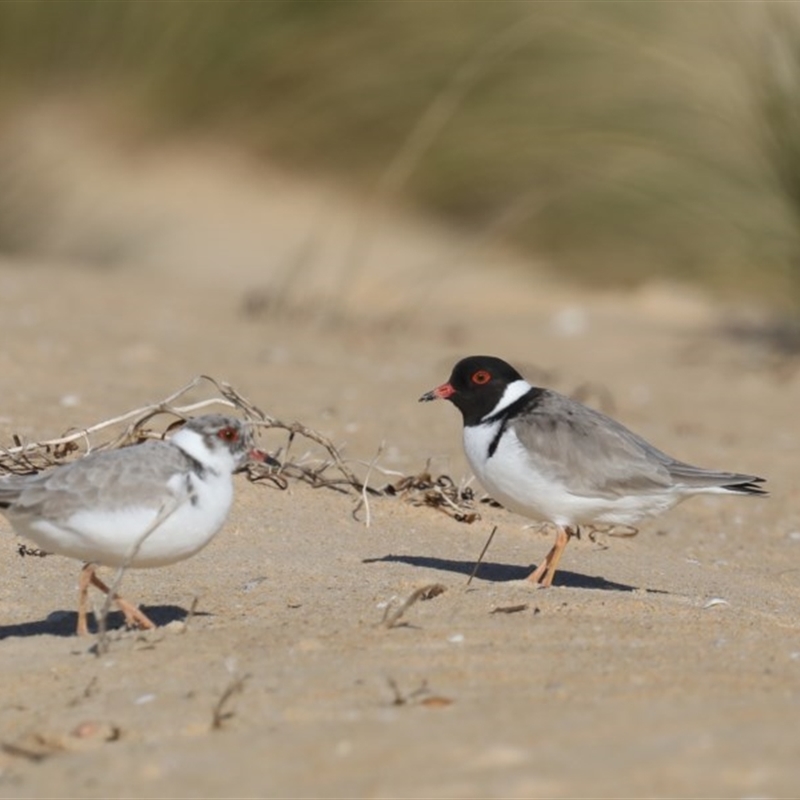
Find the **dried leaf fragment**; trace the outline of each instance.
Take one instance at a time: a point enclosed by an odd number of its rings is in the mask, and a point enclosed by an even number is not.
[[[491,610],[490,614],[496,614],[500,613],[507,614],[511,614],[520,612],[526,610],[529,606],[526,602],[521,604],[506,606],[500,606],[496,607]]]
[[[420,705],[435,708],[445,707],[450,705],[454,702],[452,699],[442,696],[434,695],[420,700]]]

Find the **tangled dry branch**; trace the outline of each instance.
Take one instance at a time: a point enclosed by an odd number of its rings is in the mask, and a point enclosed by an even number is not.
[[[352,514],[358,520],[362,511],[369,522],[369,498],[378,496],[395,497],[419,506],[427,506],[447,514],[458,521],[470,523],[479,518],[473,492],[469,487],[461,488],[447,475],[432,476],[429,464],[418,474],[401,478],[380,488],[369,486],[372,464],[362,478],[344,458],[332,441],[317,431],[299,422],[286,423],[267,414],[229,384],[202,374],[165,399],[83,428],[66,432],[62,437],[36,442],[24,442],[15,434],[13,447],[0,448],[0,474],[30,474],[77,458],[90,452],[131,445],[150,438],[160,438],[191,416],[214,406],[223,406],[237,411],[258,431],[277,430],[286,432],[286,440],[273,454],[271,463],[250,462],[246,469],[249,481],[270,484],[279,489],[287,489],[293,481],[306,483],[312,487],[329,489],[354,497],[355,503]],[[292,452],[299,438],[316,447],[297,457]],[[210,387],[214,392],[214,396],[188,402],[193,391]],[[171,418],[167,425],[153,423],[161,417]]]

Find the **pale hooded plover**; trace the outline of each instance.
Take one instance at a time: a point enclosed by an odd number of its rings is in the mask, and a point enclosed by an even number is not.
[[[86,561],[80,577],[77,633],[87,634],[87,595],[90,584],[107,593],[109,589],[95,574],[96,566],[145,568],[164,566],[190,557],[206,546],[223,525],[231,506],[233,494],[232,475],[251,457],[263,460],[263,454],[253,448],[252,434],[246,423],[228,416],[212,414],[191,419],[167,440],[153,440],[120,449],[92,453],[79,460],[35,475],[0,478],[0,509],[18,533],[45,551]],[[152,621],[136,607],[115,594],[114,598],[129,625],[152,629]]]

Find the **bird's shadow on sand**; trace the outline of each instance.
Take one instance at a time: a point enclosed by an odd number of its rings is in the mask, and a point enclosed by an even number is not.
[[[472,575],[475,568],[475,561],[461,561],[425,556],[391,554],[380,557],[363,559],[362,563],[395,562],[458,573],[468,576]],[[555,586],[598,590],[632,592],[640,588],[607,580],[600,576],[588,576],[559,569],[554,580]],[[480,565],[475,576],[476,579],[495,582],[506,582],[522,580],[528,577],[535,568],[535,565],[525,566],[483,561]],[[653,590],[647,589],[648,593],[667,593],[660,590]]]
[[[63,637],[76,636],[77,620],[77,612],[69,611],[53,611],[45,619],[9,625],[0,625],[0,640],[12,637],[30,637],[44,635]],[[184,621],[189,615],[188,610],[172,605],[164,605],[140,608],[158,628],[174,621]],[[124,616],[120,611],[110,612],[107,619],[107,629],[110,631],[125,628]],[[97,633],[97,627],[94,615],[89,614],[89,633]],[[194,612],[194,616],[204,616],[203,612]]]

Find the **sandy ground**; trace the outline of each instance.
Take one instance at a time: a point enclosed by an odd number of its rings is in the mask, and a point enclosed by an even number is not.
[[[299,420],[330,437],[355,464],[375,458],[382,469],[413,475],[426,465],[459,481],[470,476],[461,452],[459,414],[446,403],[419,405],[416,398],[445,379],[458,356],[480,352],[505,356],[537,381],[584,396],[674,455],[700,464],[764,475],[772,493],[769,499],[698,498],[643,526],[638,536],[571,542],[553,589],[537,591],[521,581],[552,543],[518,517],[485,505],[473,525],[391,498],[372,499],[370,527],[352,517],[355,497],[294,483],[286,492],[237,478],[235,506],[224,530],[201,555],[171,568],[127,573],[123,587],[163,626],[147,634],[116,628],[105,655],[74,635],[78,563],[62,558],[20,558],[7,522],[0,589],[0,797],[796,797],[800,791],[800,430],[800,374],[794,364],[720,333],[721,310],[663,286],[631,294],[587,294],[517,273],[512,258],[412,220],[372,219],[363,269],[347,283],[330,265],[346,253],[358,204],[329,202],[332,191],[193,155],[163,152],[97,168],[61,219],[75,241],[90,242],[99,224],[85,193],[120,195],[121,211],[104,205],[104,233],[126,231],[134,244],[115,267],[98,266],[82,251],[0,263],[0,441],[41,439],[159,400],[201,372],[226,380],[267,411],[286,421]],[[443,595],[413,605],[391,630],[380,624],[386,607],[431,582],[447,587]],[[499,529],[477,577],[467,589],[467,578],[493,524]],[[305,272],[279,303],[269,303],[293,266]],[[301,266],[289,256],[309,240],[312,252]],[[340,232],[335,246],[315,230]],[[376,486],[397,478],[372,471]]]

